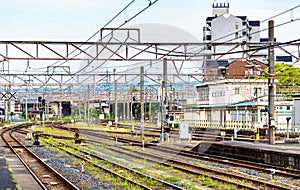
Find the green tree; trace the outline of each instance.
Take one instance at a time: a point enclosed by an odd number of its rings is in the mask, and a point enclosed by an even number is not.
[[[275,63],[275,67],[274,69],[277,74],[275,77],[276,81],[277,91],[277,93],[281,93],[288,94],[299,90],[294,90],[300,88],[300,68],[291,65],[279,63]],[[265,74],[268,73],[268,69],[265,69],[265,72],[267,72],[262,74],[262,75],[257,77],[257,79],[267,79],[269,75]]]
[[[288,68],[278,74],[278,80],[281,82],[277,85],[290,86],[300,86],[300,68],[292,66],[289,66]],[[279,65],[281,68],[283,64],[279,64]]]

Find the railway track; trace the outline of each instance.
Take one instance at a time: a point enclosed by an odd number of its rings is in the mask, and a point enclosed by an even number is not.
[[[258,179],[254,179],[247,176],[234,173],[228,172],[214,168],[210,168],[203,166],[195,165],[190,163],[184,162],[178,160],[174,160],[172,156],[168,155],[164,155],[163,156],[161,152],[159,156],[152,153],[148,154],[140,151],[136,151],[128,149],[124,150],[124,147],[114,147],[110,146],[109,149],[120,154],[127,154],[133,157],[146,160],[149,162],[154,163],[161,164],[165,166],[174,168],[187,173],[191,174],[200,175],[204,175],[211,178],[215,180],[222,181],[228,183],[234,184],[240,188],[253,189],[259,189],[259,187],[264,187],[278,189],[291,189],[291,187],[280,184],[274,184],[270,182]],[[110,135],[104,136],[106,135],[101,135],[97,133],[97,138],[101,137],[102,139],[107,138],[112,141],[112,137]],[[249,185],[242,183],[245,179],[254,185]],[[162,162],[162,160],[166,160],[166,162]],[[129,150],[132,153],[128,153]],[[230,181],[229,179],[235,179]],[[119,140],[122,141],[123,138]],[[205,174],[202,173],[205,172]]]
[[[249,161],[245,161],[232,158],[218,156],[214,155],[188,151],[181,148],[173,148],[169,146],[166,147],[162,146],[152,146],[153,144],[146,143],[145,146],[154,149],[159,150],[162,152],[167,152],[174,155],[174,154],[184,156],[191,158],[198,159],[202,161],[207,161],[212,162],[229,165],[237,167],[241,167],[252,170],[256,170],[264,173],[269,174],[271,169],[276,170],[276,176],[280,176],[288,178],[296,179],[300,179],[300,171],[298,170],[285,168],[266,164],[258,163],[254,163]],[[91,130],[85,130],[79,130],[83,135],[87,135],[96,136],[99,138],[104,138],[116,141],[115,137],[110,135],[104,134]],[[142,146],[142,141],[126,138],[118,137],[117,141],[123,143],[127,143],[133,145]],[[90,139],[86,141],[93,142],[98,142]],[[124,127],[129,127],[128,125]]]
[[[147,175],[139,171],[120,164],[106,158],[90,152],[85,151],[82,147],[77,147],[59,142],[55,145],[52,143],[48,143],[49,146],[54,146],[67,153],[85,162],[90,165],[92,164],[93,166],[98,168],[114,176],[119,178],[132,184],[131,189],[138,187],[142,189],[150,189],[148,190],[157,189],[172,189],[183,190],[184,188],[180,186],[176,185],[160,179]]]
[[[269,176],[271,168],[276,170],[276,176],[285,177],[283,178],[299,179],[300,173],[299,171],[295,170],[272,166],[248,162],[235,159],[230,159],[222,157],[219,157],[211,155],[199,155],[195,153],[189,151],[181,150],[173,148],[160,146],[154,146],[152,145],[150,146],[144,145],[148,148],[160,151],[159,155],[167,153],[170,155],[165,155],[163,158],[167,158],[169,156],[169,160],[173,159],[175,155],[179,155],[184,156],[187,158],[193,158],[200,162],[205,161],[227,165],[231,167],[238,167],[256,171],[263,173],[267,176]],[[248,179],[247,175],[241,175],[239,174],[231,177],[238,177],[239,179],[240,175],[242,179],[246,178],[250,181],[252,180],[254,184],[256,183],[270,188],[289,189],[294,188],[298,187],[290,185],[284,184],[280,185],[278,184],[274,185],[272,182],[264,181],[264,179],[259,180],[255,179]],[[133,141],[130,139],[122,138],[118,138],[119,143],[120,142],[142,146],[141,143],[135,140]],[[109,135],[101,134],[97,133],[93,135],[96,135],[97,137],[106,138],[112,140],[114,139]],[[92,136],[94,132],[89,131],[88,134]],[[159,159],[157,160],[163,160],[162,157],[156,159]],[[138,151],[135,153],[144,154]],[[119,152],[120,154],[124,154],[124,152]],[[224,173],[219,175],[225,175]],[[92,142],[98,142],[96,141],[91,141]],[[204,168],[197,168],[200,169]],[[113,150],[116,151],[118,150]]]
[[[175,187],[163,188],[161,189],[185,189],[180,186],[183,186],[183,184],[180,185],[179,183],[179,185],[175,185]],[[202,176],[203,178],[203,176],[201,173],[200,176],[198,171],[196,179],[197,178]],[[85,152],[84,155],[90,155],[90,152]],[[64,137],[59,137],[60,139]],[[186,176],[186,174],[182,174],[185,176]],[[113,140],[113,138],[109,139],[112,140]],[[144,189],[147,189],[145,186]],[[121,169],[117,169],[117,171],[119,170]],[[190,172],[189,175],[191,175]],[[85,158],[80,158],[83,159]],[[221,181],[223,180],[218,180]],[[185,188],[188,189],[190,188]],[[103,137],[102,139],[104,139]],[[69,138],[68,140],[70,140]],[[79,151],[78,149],[77,151]],[[114,159],[113,157],[112,159]],[[86,159],[85,161],[87,161]],[[215,177],[214,179],[216,179]],[[218,183],[220,183],[219,181]],[[189,183],[188,185],[190,185]],[[239,186],[241,186],[240,184]],[[156,187],[155,189],[157,189]],[[245,188],[245,185],[244,186]]]
[[[276,170],[276,175],[281,176],[287,178],[296,179],[300,179],[300,172],[299,170],[291,169],[275,166],[259,163],[254,163],[249,161],[245,161],[232,158],[224,157],[208,154],[202,153],[198,153],[184,150],[170,147],[158,146],[153,146],[149,147],[149,148],[163,152],[167,152],[174,155],[178,155],[187,157],[192,158],[203,161],[208,161],[221,164],[228,165],[236,167],[242,167],[248,169],[255,170],[268,174],[270,173],[270,169],[272,169]]]
[[[23,124],[11,127],[8,127],[1,132],[1,137],[6,144],[11,150],[20,160],[27,169],[38,183],[42,189],[62,189],[79,190],[79,188],[71,182],[49,165],[40,158],[28,148],[13,135],[14,131],[23,128],[24,128],[29,126],[33,124]]]
[[[138,151],[122,147],[111,147],[111,150],[120,154],[127,154],[134,157],[141,159],[147,160],[152,163],[162,164],[168,167],[171,167],[187,173],[192,173],[196,175],[204,175],[213,179],[224,182],[233,184],[240,188],[251,189],[258,189],[262,188],[275,189],[291,189],[291,186],[279,184],[274,184],[265,180],[255,179],[244,175],[228,172],[221,169],[218,169],[214,167],[209,167],[188,162],[176,159],[172,156],[168,154],[160,152],[156,154],[153,152],[146,153],[139,150]],[[252,186],[242,183],[244,180],[249,182]],[[228,179],[234,179],[232,181]]]
[[[237,160],[225,158],[217,158],[216,156],[208,155],[201,155],[182,150],[177,149],[168,147],[156,146],[145,144],[148,149],[152,149],[156,151],[160,151],[160,156],[153,153],[150,155],[145,155],[140,150],[135,152],[135,153],[131,153],[134,158],[134,154],[138,159],[138,156],[144,155],[146,157],[140,157],[140,159],[149,159],[149,162],[156,162],[150,159],[151,156],[158,156],[154,159],[157,159],[159,163],[164,158],[170,158],[167,159],[170,164],[175,155],[185,156],[187,158],[192,158],[199,161],[212,162],[224,165],[227,164],[236,167],[241,167],[266,173],[270,173],[270,168],[274,168],[273,166],[267,165],[263,167],[257,163],[243,162],[241,160]],[[241,187],[241,183],[234,183],[239,187],[249,189],[262,189],[258,187],[261,187],[275,189],[296,189],[299,187],[286,184],[275,184],[273,180],[272,182],[262,179],[250,179],[251,177],[241,174],[234,174],[230,177],[240,178],[240,180],[246,179],[247,180],[254,184],[253,186]],[[113,136],[90,130],[80,130],[81,135],[88,135],[88,140],[85,142],[94,143],[100,143],[98,139],[104,140],[113,141],[117,140]],[[279,167],[275,167],[277,174],[283,177],[295,179],[299,179],[299,173],[295,170],[290,170]],[[143,146],[141,141],[124,138],[119,137],[118,142],[124,143],[132,145]],[[228,175],[223,171],[219,172],[218,169],[214,168],[213,171],[206,171],[209,172],[214,172],[213,175],[209,175],[212,179],[216,179],[222,182],[222,178],[217,178],[215,173],[219,173],[220,176]],[[122,150],[121,151],[122,147],[112,147],[113,151],[118,152],[121,154],[126,154],[126,151],[133,151],[131,150]],[[204,170],[207,168],[201,168],[189,165],[188,168],[196,167],[195,171],[196,170]],[[183,170],[183,169],[179,168],[184,166],[176,166],[172,162],[173,166],[169,165],[169,166]],[[98,140],[92,140],[91,136],[92,137],[96,137]],[[193,171],[185,171],[188,173],[193,173]],[[161,157],[162,153],[165,156]],[[200,175],[200,172],[195,174]]]
[[[226,140],[228,141],[232,139],[232,134],[226,134],[225,136],[221,136],[220,131],[221,130],[204,130],[196,128],[192,128],[191,130],[192,138],[191,140],[200,141],[219,141]],[[162,131],[158,128],[152,127],[144,127],[144,136],[153,137],[160,137],[160,132]],[[132,126],[133,125],[119,124],[118,123],[118,128],[122,128],[126,129],[131,130]],[[252,136],[244,135],[238,135],[238,137],[240,137],[244,139],[249,141],[253,140],[253,134]],[[177,130],[171,130],[170,132],[170,136],[178,137],[179,135],[179,131]],[[108,122],[106,121],[95,121],[94,124],[103,125],[101,126],[106,126]],[[141,134],[141,130],[139,126],[134,126],[135,131],[134,133],[139,135]],[[131,134],[131,132],[123,132],[123,134]],[[114,121],[112,121],[112,125],[114,125]],[[114,132],[117,133],[119,132]]]
[[[179,183],[174,185],[174,184],[166,182],[165,183],[162,179],[158,179],[155,177],[151,177],[151,176],[147,178],[153,178],[159,181],[164,184],[165,187],[160,187],[148,188],[151,189],[189,189],[188,187],[184,187],[184,184]],[[106,157],[110,154],[105,154],[105,156],[99,156],[99,152],[91,152],[91,150],[85,151],[81,148],[82,149],[75,148],[71,146],[67,145],[67,147],[71,147],[73,150],[74,148],[77,153],[79,151],[83,153],[83,155],[85,155],[89,157],[93,157],[97,159],[103,159],[103,157]],[[110,152],[112,153],[117,153],[115,152],[122,154],[123,156],[126,155],[128,156],[128,153],[115,151],[114,149],[110,149],[113,147],[107,148],[113,151],[111,151]],[[237,185],[240,187],[248,187],[247,189],[252,189],[248,186],[244,185]],[[141,172],[135,169],[134,170],[135,172],[142,173],[143,173],[144,176],[145,171],[143,171]],[[114,155],[109,155],[113,157],[111,159],[117,160],[114,158],[118,157]],[[145,161],[144,158],[140,158],[142,163],[143,162]],[[147,160],[147,162],[153,164],[154,162]],[[172,167],[175,165],[169,166],[171,165],[164,165],[167,167]],[[200,172],[196,172],[197,175],[199,175],[199,173]],[[139,162],[136,160],[132,162]],[[161,174],[158,175],[162,177],[162,174]],[[144,187],[142,188],[147,189],[149,189],[145,187]],[[155,163],[159,163],[159,161],[155,161],[157,162]],[[61,149],[65,151],[67,150],[63,149]],[[131,166],[134,167],[138,167],[136,166]],[[200,175],[201,176],[202,176],[202,172]],[[203,189],[201,188],[196,188],[199,189]],[[189,174],[190,176],[190,172],[189,170]],[[129,164],[132,165],[133,163]],[[104,152],[102,151],[101,151],[102,153]],[[156,173],[158,171],[157,169]],[[216,177],[213,178],[216,179]],[[118,162],[120,161],[115,161]],[[182,174],[185,175],[187,174]],[[66,146],[65,144],[64,146]],[[116,170],[115,168],[114,170]],[[119,170],[118,168],[117,170]],[[147,168],[146,170],[148,170]],[[160,173],[160,171],[158,172]],[[223,179],[222,181],[224,181]]]

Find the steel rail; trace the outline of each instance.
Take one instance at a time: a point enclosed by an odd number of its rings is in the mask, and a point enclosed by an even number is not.
[[[23,165],[26,169],[33,177],[34,179],[39,185],[42,189],[47,190],[47,188],[41,181],[34,173],[25,162],[20,156],[17,152],[12,146],[6,139],[4,136],[4,133],[9,132],[9,130],[13,130],[12,129],[7,127],[7,128],[2,131],[1,136],[2,140],[6,143],[9,149],[13,152]],[[15,126],[17,127],[13,127],[18,129],[22,127],[20,126]]]
[[[33,124],[22,124],[16,126],[11,129],[10,128],[6,129],[6,132],[9,132],[10,137],[14,140],[19,144],[37,160],[57,177],[63,181],[68,187],[71,190],[80,190],[80,188],[75,185],[66,178],[52,167],[44,161],[29,149],[21,142],[12,135],[12,134],[14,131],[24,127],[27,127]],[[28,170],[35,179],[35,180],[39,180],[37,182],[43,186],[40,186],[44,189],[47,189],[42,183],[40,180],[29,167],[26,163],[21,157],[14,149],[4,137],[4,136],[1,135],[3,140],[8,144],[10,148]]]

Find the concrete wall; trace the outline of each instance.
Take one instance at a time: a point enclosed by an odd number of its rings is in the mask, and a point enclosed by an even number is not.
[[[267,164],[284,167],[291,167],[296,169],[300,169],[300,154],[296,154],[285,152],[276,151],[268,150],[261,148],[255,148],[243,147],[236,145],[227,145],[214,143],[213,145],[211,142],[204,142],[192,149],[192,151],[200,153],[205,153],[228,157],[255,162]]]

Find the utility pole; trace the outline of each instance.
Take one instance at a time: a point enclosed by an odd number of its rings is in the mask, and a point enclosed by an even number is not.
[[[130,112],[131,114],[130,110],[130,106],[132,99],[130,93],[130,91],[128,91],[129,95],[129,99],[126,104],[127,106],[127,110],[126,119],[127,121],[131,120],[131,117]]]
[[[140,74],[140,96],[141,112],[141,135],[143,139],[144,135],[144,118],[145,114],[144,109],[145,106],[144,105],[145,101],[144,103],[144,67],[141,67]]]
[[[132,123],[133,119],[133,105],[134,101],[133,96],[133,85],[131,85],[130,88],[130,94],[131,92],[130,97],[130,120]]]
[[[174,91],[173,86],[174,85],[170,84],[170,94],[169,92],[170,96],[169,105],[169,110],[172,111],[173,109],[173,101]]]
[[[274,65],[274,46],[273,48],[274,42],[274,22],[275,21],[271,20],[267,23],[269,24],[269,28],[268,32],[269,36],[269,46],[270,46],[268,50],[268,66],[269,72],[268,70],[269,75],[268,80],[268,97],[269,113],[268,118],[269,116],[268,126],[269,124],[268,131],[268,136],[269,144],[273,145],[274,143],[275,145],[275,119],[274,115],[275,103],[275,92],[274,87],[275,83]]]
[[[149,97],[148,95],[149,99],[149,122],[152,123],[152,114],[151,109],[152,111],[151,101],[152,95],[151,97],[152,93],[151,95],[151,89],[149,92]]]
[[[167,112],[166,106],[167,106],[167,72],[167,60],[168,59],[164,58],[163,63],[163,73],[162,90],[161,107],[161,142],[164,142],[166,139],[166,128],[169,127],[165,125],[167,125],[167,120],[166,116]]]
[[[118,107],[117,102],[118,104],[117,99],[117,85],[116,74],[115,76],[116,72],[116,69],[113,70],[114,74],[114,102],[115,106],[114,111],[115,109],[114,113],[115,111],[115,127],[117,130],[118,124]]]
[[[88,127],[90,127],[90,86],[88,83],[88,89],[87,94],[88,92],[87,97],[87,117]]]

